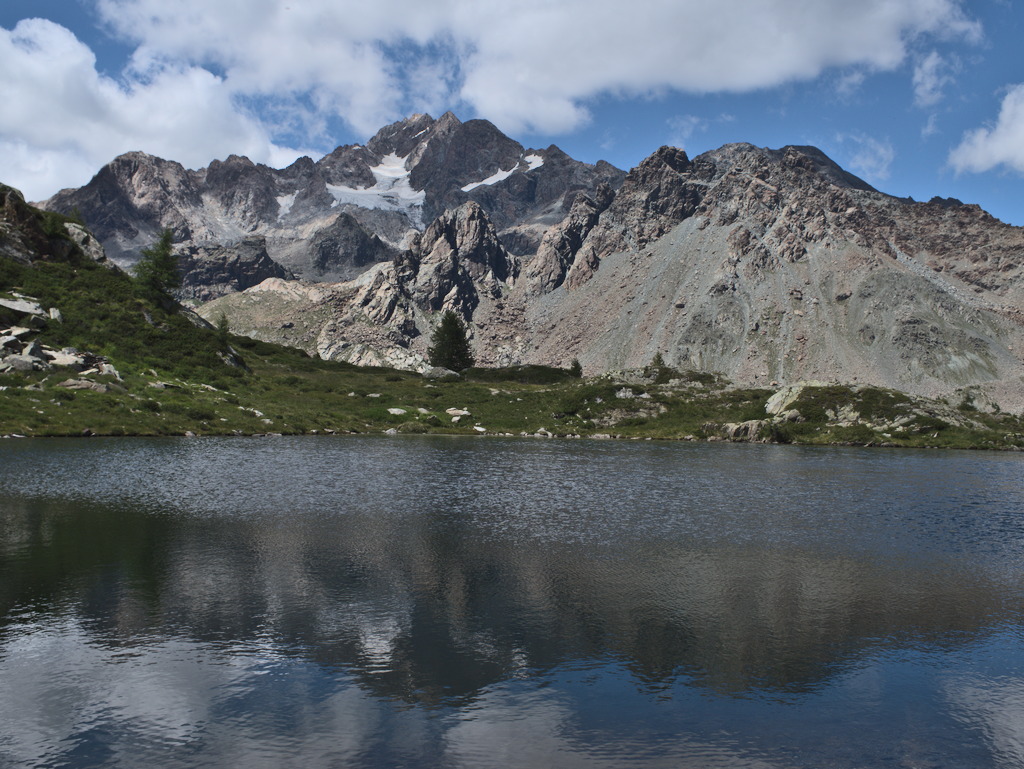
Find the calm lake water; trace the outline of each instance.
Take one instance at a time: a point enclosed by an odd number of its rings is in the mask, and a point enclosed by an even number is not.
[[[749,768],[1024,767],[1024,459],[1021,455],[755,446],[482,439],[305,437],[298,439],[30,440],[0,442],[0,767],[738,767]]]

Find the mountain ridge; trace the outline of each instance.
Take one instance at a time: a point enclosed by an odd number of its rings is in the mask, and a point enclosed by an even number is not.
[[[296,343],[324,358],[424,369],[426,340],[439,311],[454,309],[467,321],[478,360],[491,365],[535,364],[565,366],[576,357],[590,374],[646,365],[657,354],[671,366],[714,371],[751,387],[808,380],[865,382],[932,397],[975,386],[1008,404],[1023,403],[1024,232],[957,200],[936,198],[923,203],[884,194],[838,165],[817,148],[791,145],[774,150],[736,142],[691,158],[681,148],[661,147],[628,173],[577,163],[556,148],[529,151],[484,121],[461,122],[448,112],[438,120],[420,114],[381,129],[366,145],[340,147],[319,161],[301,159],[280,172],[234,157],[189,176],[163,161],[136,173],[140,183],[120,187],[141,216],[162,209],[161,223],[204,238],[228,218],[233,227],[260,226],[272,209],[292,230],[265,233],[268,253],[310,288],[293,291],[281,278],[215,300],[200,311],[209,318],[223,312],[236,329],[266,340]],[[476,256],[483,240],[496,249],[485,272]],[[69,193],[50,205],[69,208],[77,198]],[[94,199],[104,188],[98,184],[77,199]],[[445,237],[423,245],[432,227]]]
[[[341,242],[328,269],[301,243],[313,233],[338,226],[339,215],[347,215],[344,225],[349,241],[375,237],[397,250],[446,210],[474,199],[488,209],[499,228],[518,227],[524,249],[536,248],[543,228],[558,220],[576,192],[590,190],[602,183],[617,185],[626,174],[604,162],[591,166],[571,159],[553,145],[545,150],[526,149],[484,120],[459,121],[450,111],[436,120],[428,115],[416,115],[383,128],[364,145],[341,145],[316,162],[305,156],[280,171],[236,155],[212,162],[205,168],[190,172],[178,163],[131,151],[112,160],[83,188],[62,190],[40,206],[62,213],[80,212],[116,262],[126,266],[167,226],[182,246],[230,246],[247,236],[265,236],[271,258],[301,276],[320,281],[352,276],[352,257]]]

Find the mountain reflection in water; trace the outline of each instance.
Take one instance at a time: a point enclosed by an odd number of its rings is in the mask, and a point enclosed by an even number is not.
[[[0,765],[54,765],[193,765],[533,765],[854,766],[924,762],[962,766],[1009,766],[1023,758],[1024,689],[1020,673],[1024,464],[1018,456],[753,447],[428,439],[37,441],[0,446]]]

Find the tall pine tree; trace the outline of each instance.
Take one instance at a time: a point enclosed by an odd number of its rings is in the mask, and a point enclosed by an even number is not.
[[[143,293],[157,300],[169,299],[173,290],[180,287],[181,281],[177,257],[173,252],[173,232],[169,229],[165,229],[156,243],[141,251],[141,256],[134,269],[135,279]]]
[[[431,365],[445,368],[455,371],[462,371],[473,366],[474,360],[468,340],[465,327],[458,315],[449,309],[442,316],[440,322],[433,332],[427,352],[428,359]]]

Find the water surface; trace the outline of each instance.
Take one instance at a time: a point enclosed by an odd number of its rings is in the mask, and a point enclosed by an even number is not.
[[[399,437],[398,438],[32,440],[0,443],[0,766],[617,767],[1013,767],[1024,765],[1024,462],[1019,455],[755,446]]]

